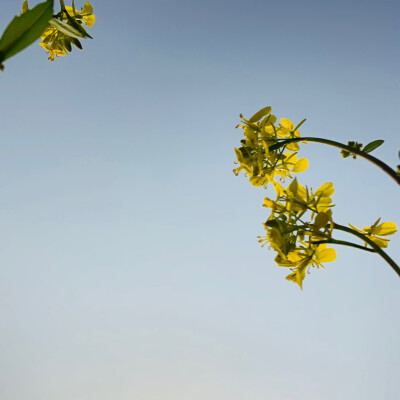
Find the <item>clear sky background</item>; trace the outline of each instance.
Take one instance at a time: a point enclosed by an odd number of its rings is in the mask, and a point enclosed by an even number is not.
[[[400,396],[398,377],[400,366],[400,279],[379,256],[345,248],[337,248],[338,258],[323,271],[314,269],[304,282],[304,291],[284,279],[288,271],[275,265],[274,252],[260,247],[257,241],[269,212],[261,206],[264,196],[272,193],[249,185],[245,178],[233,176],[234,147],[238,145],[242,132],[234,129],[241,113],[247,116],[270,104],[275,114],[297,122],[306,117],[301,134],[365,143],[382,137],[386,143],[374,153],[393,167],[399,163],[397,153],[400,148],[399,100],[399,65],[400,3],[396,1],[232,1],[149,0],[145,2],[92,0],[97,20],[90,32],[95,39],[83,41],[84,50],[51,63],[37,43],[5,63],[6,71],[0,74],[0,262],[0,398],[6,400],[270,400],[397,400]],[[378,218],[400,224],[399,189],[389,177],[364,160],[341,159],[338,150],[310,143],[300,151],[310,160],[310,169],[298,177],[314,189],[329,180],[336,185],[334,219],[343,224],[370,225]],[[0,19],[1,31],[20,8],[22,1],[2,0]],[[390,242],[388,253],[399,262],[400,234]]]

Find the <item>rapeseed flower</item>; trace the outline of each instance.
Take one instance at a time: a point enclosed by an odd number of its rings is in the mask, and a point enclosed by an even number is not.
[[[72,51],[72,45],[76,46],[79,49],[83,49],[78,37],[90,37],[84,29],[82,24],[84,24],[91,28],[95,22],[95,16],[93,13],[93,9],[90,3],[87,0],[79,12],[73,7],[67,6],[59,13],[59,17],[51,19],[49,27],[45,30],[41,36],[42,42],[38,44],[45,49],[49,55],[48,59],[54,61],[55,57],[64,56]]]
[[[356,227],[349,223],[350,227],[360,233],[361,233],[370,239],[381,248],[386,248],[390,240],[380,236],[387,236],[395,234],[397,231],[397,225],[393,222],[384,222],[379,225],[380,218],[371,226],[365,226],[362,230]],[[368,243],[365,243],[366,248],[367,247]]]
[[[323,263],[334,261],[336,258],[336,251],[332,248],[327,248],[327,244],[320,244],[318,245],[311,245],[308,247],[304,247],[298,248],[294,251],[289,253],[287,257],[291,265],[286,264],[285,266],[289,266],[292,268],[293,272],[286,277],[287,280],[297,283],[302,290],[302,285],[306,272],[312,267],[325,269],[322,264]]]

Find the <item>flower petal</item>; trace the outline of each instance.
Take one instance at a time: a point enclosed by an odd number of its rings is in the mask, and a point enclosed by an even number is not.
[[[322,195],[324,197],[328,197],[332,196],[335,190],[333,184],[330,182],[328,182],[324,184],[314,192],[316,196]]]
[[[294,166],[291,171],[291,172],[296,173],[302,172],[306,170],[307,169],[309,164],[307,159],[305,158],[301,158]]]
[[[336,258],[336,253],[335,249],[331,248],[326,248],[319,251],[317,253],[319,262],[330,262],[335,260]]]
[[[395,223],[393,222],[384,222],[376,227],[373,231],[373,234],[384,236],[388,235],[392,235],[396,233],[397,231],[397,227]]]
[[[281,125],[290,131],[292,131],[294,128],[294,123],[291,121],[287,119],[283,118],[281,118],[280,123],[281,121]]]

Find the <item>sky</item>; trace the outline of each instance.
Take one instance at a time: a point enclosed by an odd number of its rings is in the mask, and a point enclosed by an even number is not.
[[[149,0],[145,2],[92,0],[97,23],[89,30],[94,39],[82,42],[84,49],[50,62],[37,43],[5,62],[5,71],[0,74],[0,237],[0,398],[6,400],[204,400],[304,400],[397,400],[400,362],[399,331],[400,280],[393,270],[377,255],[337,246],[337,260],[326,265],[326,271],[313,269],[304,282],[303,291],[284,279],[288,272],[274,263],[275,253],[257,242],[269,213],[261,206],[270,189],[251,187],[245,177],[231,173],[242,132],[235,129],[241,112],[248,117],[269,104],[275,115],[298,122],[307,117],[300,134],[329,138],[340,142],[386,140],[374,154],[393,167],[399,163],[399,65],[400,3],[396,1],[325,1]],[[334,220],[345,225],[349,222],[359,227],[373,224],[377,218],[400,224],[398,188],[393,180],[365,160],[342,159],[337,149],[310,143],[301,147],[301,156],[309,158],[310,168],[298,176],[302,183],[316,189],[325,182],[334,182]],[[22,6],[13,0],[2,0],[1,31]],[[400,262],[400,234],[395,235],[388,246],[388,255]]]

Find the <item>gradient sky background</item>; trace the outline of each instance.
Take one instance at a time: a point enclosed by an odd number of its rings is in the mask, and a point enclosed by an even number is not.
[[[244,177],[233,176],[234,149],[242,133],[234,129],[240,112],[247,116],[270,104],[277,116],[305,122],[301,134],[365,143],[382,137],[386,143],[374,153],[393,167],[399,163],[399,65],[400,3],[396,1],[205,1],[150,0],[143,2],[92,0],[97,20],[83,49],[51,64],[37,43],[5,63],[6,69],[0,76],[1,271],[0,276],[0,398],[6,400],[262,400],[266,399],[303,400],[397,400],[400,395],[398,380],[400,365],[400,280],[380,257],[348,248],[337,248],[338,258],[323,271],[315,270],[306,278],[303,291],[284,279],[288,271],[274,265],[274,253],[256,242],[268,213],[261,205],[264,196],[272,193],[249,185]],[[310,160],[310,168],[298,178],[315,189],[328,180],[336,185],[334,218],[343,224],[370,225],[379,217],[399,223],[399,189],[389,177],[364,160],[341,159],[338,150],[310,143],[300,151]],[[19,10],[22,2],[2,0],[1,31]],[[400,234],[390,242],[388,253],[399,262]]]

